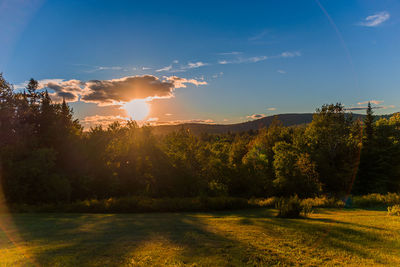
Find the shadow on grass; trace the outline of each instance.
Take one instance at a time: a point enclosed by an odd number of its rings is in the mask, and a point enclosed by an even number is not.
[[[207,230],[207,224],[195,214],[180,214],[156,213],[154,214],[120,214],[116,215],[96,214],[85,215],[71,214],[18,214],[14,216],[14,221],[23,239],[35,243],[34,247],[40,246],[37,250],[32,249],[33,259],[41,265],[53,265],[62,260],[64,265],[125,265],[134,252],[143,248],[149,240],[167,240],[171,244],[181,249],[178,254],[176,260],[185,264],[191,263],[208,258],[218,260],[223,264],[274,264],[279,263],[294,264],[289,260],[277,255],[262,257],[266,253],[250,245]],[[239,216],[231,212],[217,212],[215,218],[222,216]],[[259,218],[261,214],[253,216]]]
[[[150,241],[159,240],[161,244],[169,244],[176,248],[176,255],[160,255],[166,259],[153,259],[147,264],[165,264],[168,259],[170,264],[189,264],[208,259],[213,260],[205,264],[228,265],[271,265],[275,264],[288,265],[298,264],[295,259],[283,253],[281,249],[275,249],[273,244],[268,247],[257,246],[246,236],[238,238],[237,233],[247,227],[257,227],[259,234],[264,235],[272,240],[290,242],[296,239],[301,240],[301,245],[315,250],[324,249],[349,252],[365,259],[373,259],[380,263],[385,263],[379,257],[371,255],[359,247],[372,242],[384,242],[376,235],[366,230],[380,231],[381,228],[329,219],[310,218],[306,219],[280,219],[274,217],[276,211],[270,210],[242,210],[240,211],[226,211],[196,214],[184,213],[121,214],[14,214],[14,221],[23,239],[39,247],[32,250],[33,257],[41,265],[54,265],[62,261],[63,265],[126,265],[135,253],[139,253]],[[354,229],[355,226],[364,230]]]

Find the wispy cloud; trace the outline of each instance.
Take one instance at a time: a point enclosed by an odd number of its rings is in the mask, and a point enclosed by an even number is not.
[[[248,119],[259,119],[267,116],[264,114],[253,114],[245,117]]]
[[[345,110],[352,111],[360,111],[367,110],[368,107],[366,106],[359,106],[357,107],[353,107],[345,108]],[[396,107],[395,105],[390,105],[386,106],[373,106],[372,109],[392,109]]]
[[[209,63],[201,62],[203,61],[191,62],[186,63],[188,64],[183,65],[175,65],[180,62],[178,60],[174,60],[171,65],[161,68],[156,70],[156,72],[167,72],[174,73],[181,72],[185,72],[191,69],[195,69],[206,66],[210,65]]]
[[[277,70],[278,73],[282,74],[286,74],[287,72],[283,70]]]
[[[266,109],[270,111],[275,111],[277,109],[273,107]]]
[[[217,78],[222,77],[224,73],[222,72],[218,72],[220,73],[217,73],[213,75],[212,74],[212,78],[216,79]]]
[[[373,104],[378,105],[384,103],[384,101],[378,100],[370,100],[368,101],[360,102],[356,103],[359,105],[363,105],[368,104],[369,101],[372,105]]]
[[[254,57],[246,57],[248,58],[241,57],[236,59],[230,60],[219,60],[218,63],[219,64],[223,65],[228,64],[232,64],[249,63],[254,63],[266,60],[269,57],[265,56],[256,56]]]
[[[266,36],[270,31],[268,30],[263,30],[263,31],[257,34],[250,37],[249,40],[250,41],[254,41],[259,40]]]
[[[190,69],[202,67],[207,65],[209,64],[199,61],[197,62],[193,62],[195,63],[189,62],[186,67],[186,68]]]
[[[285,51],[286,52],[282,52],[278,57],[287,58],[297,57],[301,56],[301,53],[298,51],[293,52]]]
[[[160,69],[156,70],[156,72],[160,72],[169,71],[172,69],[172,65],[170,65],[165,67],[164,67]]]
[[[93,116],[88,116],[84,118],[84,119],[80,121],[85,128],[87,128],[97,126],[101,126],[105,127],[114,122],[120,122],[121,124],[125,124],[127,121],[129,119],[121,116],[106,115],[108,116],[99,115],[95,115]]]
[[[375,27],[380,25],[384,22],[388,20],[390,18],[390,14],[388,12],[384,11],[382,12],[380,12],[373,15],[367,16],[363,21],[358,23],[358,25],[362,26],[371,27]]]
[[[302,55],[299,51],[286,51],[277,55],[271,56],[265,56],[265,55],[249,57],[245,57],[239,56],[233,59],[222,59],[218,60],[218,64],[224,65],[229,64],[253,63],[254,63],[266,60],[272,58],[289,58],[298,57]]]
[[[164,121],[157,121],[151,122],[151,125],[158,125],[156,126],[165,125],[170,125],[185,124],[189,123],[206,124],[215,124],[215,121],[211,119],[192,119],[188,120],[182,120]]]
[[[201,81],[194,79],[188,79],[175,76],[170,76],[172,77],[163,77],[168,81],[169,81],[173,83],[175,88],[186,88],[186,85],[187,83],[192,84],[197,86],[202,85],[207,85],[207,82],[205,81]]]
[[[227,56],[232,55],[238,55],[242,54],[242,52],[234,51],[230,52],[217,53],[217,55],[223,55]]]

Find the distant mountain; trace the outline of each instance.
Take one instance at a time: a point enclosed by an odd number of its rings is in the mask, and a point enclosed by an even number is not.
[[[310,123],[312,121],[313,113],[300,113],[298,114],[279,114],[277,115],[264,117],[256,120],[241,123],[233,124],[211,124],[193,123],[189,123],[174,125],[165,125],[153,126],[153,134],[160,135],[167,134],[174,131],[181,129],[182,127],[185,129],[189,129],[193,134],[197,135],[202,133],[217,134],[230,132],[233,133],[243,132],[251,130],[257,130],[262,128],[267,127],[272,123],[275,117],[285,126],[292,126],[306,124]],[[363,116],[358,114],[352,114],[356,117]]]
[[[291,113],[287,114],[281,114],[270,116],[264,117],[256,120],[233,124],[214,124],[192,123],[188,123],[173,125],[166,125],[152,126],[153,133],[157,135],[162,135],[170,133],[178,130],[182,128],[190,130],[193,134],[198,135],[202,133],[217,134],[226,133],[230,132],[235,133],[243,132],[251,130],[257,130],[262,128],[267,127],[272,123],[275,117],[285,126],[291,126],[302,125],[307,124],[311,122],[313,117],[313,113]],[[353,113],[353,119],[359,119],[357,118],[363,119],[365,115],[361,114],[357,114]],[[383,117],[388,118],[392,115],[381,115],[375,117],[378,119]]]

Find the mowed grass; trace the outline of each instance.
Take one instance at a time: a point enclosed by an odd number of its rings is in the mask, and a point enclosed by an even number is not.
[[[321,209],[306,219],[283,219],[275,218],[276,210],[252,210],[206,213],[160,213],[138,214],[28,214],[0,215],[4,229],[0,233],[0,266],[36,265],[43,266],[111,266],[120,265],[135,266],[146,265],[150,266],[169,265],[177,266],[188,265],[204,266],[283,265],[385,265],[400,266],[400,217],[388,216],[386,211]]]

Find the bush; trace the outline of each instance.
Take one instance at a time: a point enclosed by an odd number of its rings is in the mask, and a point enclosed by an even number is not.
[[[272,197],[268,198],[254,198],[249,200],[249,204],[252,206],[256,207],[271,208],[275,207],[277,202],[279,201],[279,198],[275,197]]]
[[[225,197],[206,197],[184,198],[154,198],[134,196],[115,198],[103,199],[95,199],[79,201],[71,203],[47,204],[35,205],[17,204],[11,205],[10,209],[15,212],[45,212],[90,213],[125,213],[148,212],[174,212],[197,211],[210,211],[236,209],[258,207],[257,205],[243,198]]]
[[[375,194],[370,194],[362,196],[354,196],[353,199],[353,205],[356,207],[366,208],[377,207],[386,207],[396,205],[400,205],[400,194],[393,193],[389,193],[385,195],[381,194],[373,193]]]
[[[301,213],[303,209],[301,204],[301,200],[296,195],[289,198],[281,198],[276,204],[276,208],[278,209],[278,213],[277,217],[284,218],[299,218]]]
[[[400,205],[396,205],[388,207],[388,215],[395,216],[400,216]]]
[[[323,196],[321,197],[310,198],[304,199],[302,201],[302,205],[308,205],[313,207],[328,208],[340,208],[344,207],[344,202],[335,198],[331,197]]]

